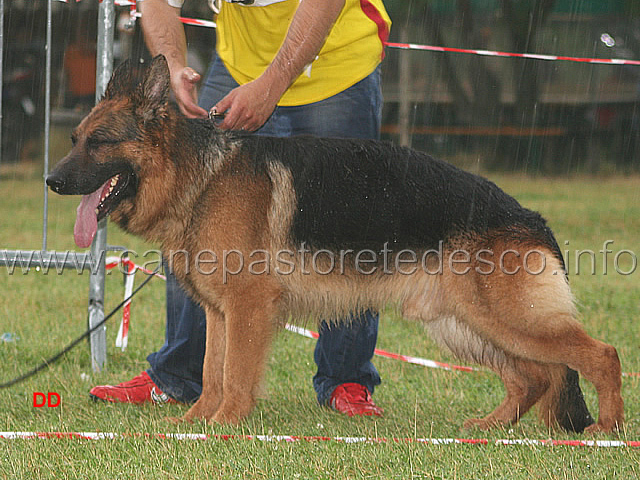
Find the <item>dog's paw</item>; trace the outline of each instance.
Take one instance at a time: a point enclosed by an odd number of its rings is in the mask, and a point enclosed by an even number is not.
[[[237,425],[246,417],[236,412],[224,412],[220,410],[211,418],[206,423],[214,423],[228,425]]]
[[[584,429],[584,434],[589,435],[607,434],[614,433],[618,433],[622,431],[622,423],[617,421],[607,422],[604,423],[600,421],[593,424]]]
[[[466,420],[463,424],[463,428],[466,430],[471,430],[476,429],[484,431],[487,431],[503,425],[503,423],[498,420],[494,418],[488,417],[483,418],[478,418],[470,419]]]
[[[166,420],[168,422],[175,425],[187,422],[192,424],[191,420],[184,417],[167,417]]]
[[[214,415],[217,409],[213,404],[201,396],[201,397],[196,403],[192,405],[190,409],[186,412],[182,418],[183,421],[191,422],[197,419],[202,419],[207,421],[211,419]]]

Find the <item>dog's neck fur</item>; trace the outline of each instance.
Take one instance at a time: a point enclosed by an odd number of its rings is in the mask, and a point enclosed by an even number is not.
[[[154,148],[159,149],[149,156],[149,163],[143,167],[146,171],[142,178],[154,177],[154,181],[142,182],[139,186],[140,191],[137,197],[146,200],[144,208],[137,208],[134,201],[133,210],[125,213],[113,212],[112,219],[122,228],[130,233],[144,237],[148,241],[161,242],[164,247],[177,248],[183,243],[185,233],[191,224],[191,218],[186,218],[180,214],[185,211],[196,211],[197,204],[213,186],[216,176],[234,162],[239,141],[233,135],[220,130],[210,120],[188,119],[183,116],[172,107],[169,114],[163,120],[162,132],[169,132],[154,141]],[[156,185],[163,185],[162,191],[150,190]],[[156,156],[164,157],[163,162],[156,162],[152,159]],[[191,148],[190,145],[208,145],[202,149]],[[196,137],[197,141],[193,142],[185,140]],[[187,173],[177,177],[177,171]],[[143,211],[146,213],[142,218],[138,213]]]

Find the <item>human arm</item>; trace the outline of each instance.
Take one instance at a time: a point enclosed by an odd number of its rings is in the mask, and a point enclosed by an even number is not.
[[[345,4],[345,0],[302,0],[292,20],[283,43],[273,60],[261,75],[254,80],[233,90],[213,107],[218,113],[225,113],[224,121],[220,124],[222,128],[253,131],[262,126],[272,113],[281,97],[294,81],[315,58],[322,47],[333,25]],[[246,7],[250,8],[265,8],[263,7]]]
[[[166,57],[171,75],[171,85],[182,113],[190,117],[202,117],[207,115],[206,111],[197,105],[196,94],[196,85],[201,76],[188,66],[186,58],[187,46],[184,28],[180,20],[180,9],[170,6],[166,0],[145,0],[137,3],[141,14],[141,23],[146,45],[152,55],[162,54]]]

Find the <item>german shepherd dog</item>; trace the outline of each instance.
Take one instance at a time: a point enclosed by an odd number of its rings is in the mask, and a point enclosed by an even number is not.
[[[536,403],[544,423],[574,431],[609,432],[622,427],[621,368],[616,349],[589,336],[578,322],[559,246],[542,216],[522,206],[494,184],[417,151],[375,141],[310,137],[272,138],[222,131],[209,119],[186,119],[170,101],[170,79],[166,60],[160,55],[138,76],[126,61],[115,71],[102,99],[72,133],[72,149],[47,178],[47,184],[58,194],[83,194],[75,230],[77,244],[88,247],[99,219],[108,216],[125,231],[162,244],[164,258],[177,251],[185,258],[171,265],[176,276],[207,313],[207,326],[202,395],[182,418],[236,424],[249,415],[255,405],[271,339],[280,318],[343,318],[350,312],[396,304],[402,316],[423,322],[432,337],[459,357],[486,366],[500,375],[506,390],[505,400],[487,417],[465,421],[465,427],[489,428],[514,423]],[[599,419],[595,424],[582,398],[577,371],[594,385],[599,398]]]

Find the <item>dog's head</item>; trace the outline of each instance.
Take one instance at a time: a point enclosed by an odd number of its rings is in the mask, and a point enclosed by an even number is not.
[[[74,236],[77,245],[84,248],[90,245],[97,229],[97,222],[111,213],[122,221],[135,210],[135,198],[140,187],[141,171],[152,168],[150,159],[155,148],[162,148],[165,122],[169,114],[169,104],[170,77],[166,59],[159,55],[142,74],[138,75],[130,61],[126,61],[115,70],[101,100],[74,130],[71,137],[73,146],[67,156],[60,161],[46,179],[47,185],[56,193],[68,195],[84,195],[77,212]]]

